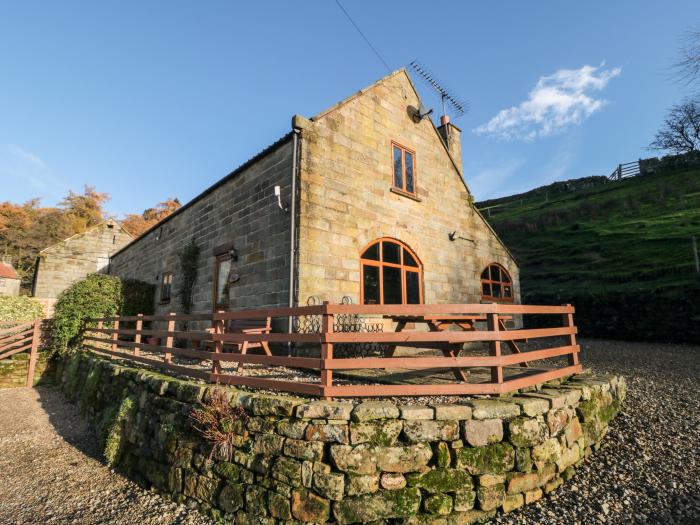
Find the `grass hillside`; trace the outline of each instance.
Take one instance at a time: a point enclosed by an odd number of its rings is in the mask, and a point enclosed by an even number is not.
[[[512,252],[520,265],[523,302],[558,304],[571,301],[577,308],[579,325],[590,335],[643,339],[691,341],[700,339],[700,279],[695,269],[691,236],[696,236],[700,247],[700,168],[640,176],[610,183],[602,176],[556,183],[519,195],[482,202],[477,205]]]
[[[482,202],[477,205],[514,254],[521,267],[521,282],[525,294],[571,293],[608,291],[653,290],[668,286],[675,287],[696,282],[691,237],[695,235],[700,243],[700,169],[635,177],[615,182],[606,182],[603,176],[558,183],[516,196]]]

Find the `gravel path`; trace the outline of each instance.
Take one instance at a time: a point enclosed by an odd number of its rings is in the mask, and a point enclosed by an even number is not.
[[[598,372],[623,374],[627,380],[628,392],[623,408],[611,425],[603,447],[592,456],[571,481],[541,501],[493,521],[506,524],[531,524],[652,523],[657,524],[700,523],[700,347],[593,340],[582,340],[582,363]]]
[[[502,524],[681,523],[700,523],[700,347],[591,340],[582,340],[583,363],[598,372],[624,374],[628,383],[628,396],[622,411],[614,421],[601,449],[580,469],[574,479],[539,502],[493,521]],[[209,524],[211,520],[146,491],[111,471],[96,459],[98,452],[94,437],[78,416],[75,407],[65,402],[58,392],[49,388],[30,389],[0,389],[0,523],[24,524],[45,523],[100,524]]]
[[[179,524],[211,524],[210,520],[196,513],[140,488],[134,483],[111,471],[97,459],[98,450],[95,438],[78,415],[74,406],[66,402],[58,390],[41,387],[34,390],[22,388],[0,389],[0,524],[118,524],[122,525]]]

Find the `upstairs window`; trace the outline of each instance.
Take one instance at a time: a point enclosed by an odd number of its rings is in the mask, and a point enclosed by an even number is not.
[[[173,279],[173,272],[165,272],[162,276],[161,281],[161,285],[160,302],[163,304],[169,303],[171,299],[171,291]]]
[[[393,177],[393,188],[402,192],[415,195],[416,191],[415,178],[415,153],[412,151],[396,143],[392,143]]]
[[[482,297],[483,300],[500,302],[513,302],[513,289],[512,280],[509,274],[505,268],[498,264],[492,263],[481,273]]]
[[[380,239],[369,245],[361,254],[361,304],[422,304],[422,267],[416,255],[404,244],[392,239]]]

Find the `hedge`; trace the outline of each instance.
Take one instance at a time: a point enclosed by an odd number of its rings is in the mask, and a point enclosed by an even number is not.
[[[86,279],[76,282],[60,294],[55,304],[51,332],[52,330],[53,351],[60,353],[65,352],[68,348],[78,343],[86,319],[98,317],[114,316],[120,314],[122,303],[122,282],[118,277],[98,274],[91,274]]]
[[[33,298],[26,296],[0,296],[0,324],[6,324],[30,321],[43,317],[44,313],[42,304]]]

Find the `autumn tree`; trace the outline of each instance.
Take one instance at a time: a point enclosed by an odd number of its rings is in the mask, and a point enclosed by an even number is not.
[[[155,207],[146,209],[142,214],[128,214],[121,222],[123,227],[134,236],[140,236],[151,227],[159,222],[177,210],[181,205],[177,198],[170,198],[162,202],[158,203]]]
[[[23,289],[28,290],[32,282],[35,259],[41,250],[72,235],[83,232],[88,228],[103,221],[106,217],[102,206],[109,198],[108,194],[96,192],[94,188],[86,186],[82,195],[71,191],[61,202],[58,207],[41,207],[39,199],[33,199],[21,204],[6,202],[0,203],[0,255],[11,260],[22,280]]]

